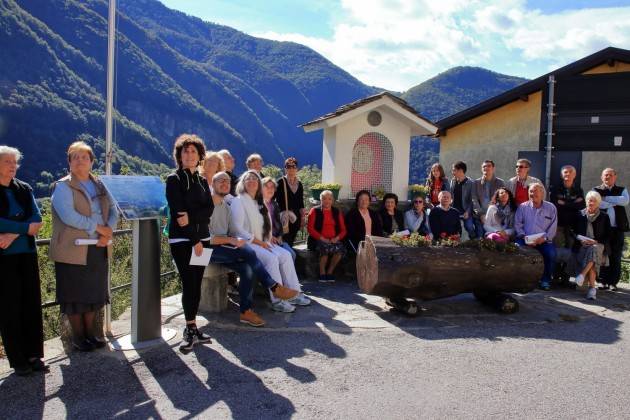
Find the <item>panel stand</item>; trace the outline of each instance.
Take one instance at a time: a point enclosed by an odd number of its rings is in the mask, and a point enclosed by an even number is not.
[[[161,295],[160,264],[160,242],[159,219],[132,220],[133,242],[132,280],[131,325],[131,333],[118,339],[110,339],[110,343],[115,350],[126,350],[146,348],[163,343],[171,339],[176,335],[176,330],[161,327]]]

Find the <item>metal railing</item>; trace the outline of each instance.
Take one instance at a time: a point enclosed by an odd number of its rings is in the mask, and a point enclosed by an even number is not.
[[[131,287],[132,283],[128,282],[111,288],[110,291],[112,293],[127,289]],[[113,231],[113,236],[121,236],[128,235],[132,234],[133,230],[131,229],[121,229]],[[41,246],[41,245],[48,246],[50,245],[51,238],[47,238],[43,239],[36,239],[36,245]],[[162,281],[167,278],[177,273],[177,270],[171,270],[160,274],[160,278]],[[42,303],[42,309],[53,307],[60,304],[55,300]]]

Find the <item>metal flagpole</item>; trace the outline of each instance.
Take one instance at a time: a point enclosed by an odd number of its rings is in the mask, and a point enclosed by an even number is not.
[[[116,0],[109,0],[108,27],[107,75],[107,86],[106,113],[105,117],[106,121],[106,145],[105,168],[106,175],[111,175],[112,165],[113,116],[114,84],[114,60],[115,44],[116,22]],[[105,329],[106,333],[111,334],[111,304],[107,304],[105,310]],[[111,267],[108,263],[108,294],[111,294]]]

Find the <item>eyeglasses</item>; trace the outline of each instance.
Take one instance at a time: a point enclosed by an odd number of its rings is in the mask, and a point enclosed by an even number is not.
[[[522,165],[516,165],[516,169],[530,168],[528,166]]]
[[[424,202],[421,200],[414,200],[414,204],[420,204]]]
[[[285,168],[288,169],[295,169],[298,167],[295,165],[286,165]]]

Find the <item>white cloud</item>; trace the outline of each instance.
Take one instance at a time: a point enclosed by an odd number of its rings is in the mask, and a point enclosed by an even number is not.
[[[527,10],[525,0],[442,0],[438,2],[429,0],[341,0],[341,16],[332,20],[337,22],[331,39],[308,37],[298,34],[261,33],[255,35],[272,39],[299,42],[314,49],[365,83],[394,90],[404,90],[451,67],[458,65],[477,65],[501,71],[501,63],[512,62],[502,68],[517,68],[521,62],[526,64],[521,75],[535,77],[547,71],[550,65],[557,67],[592,53],[608,45],[630,47],[630,7],[575,10],[546,15],[537,10]]]

